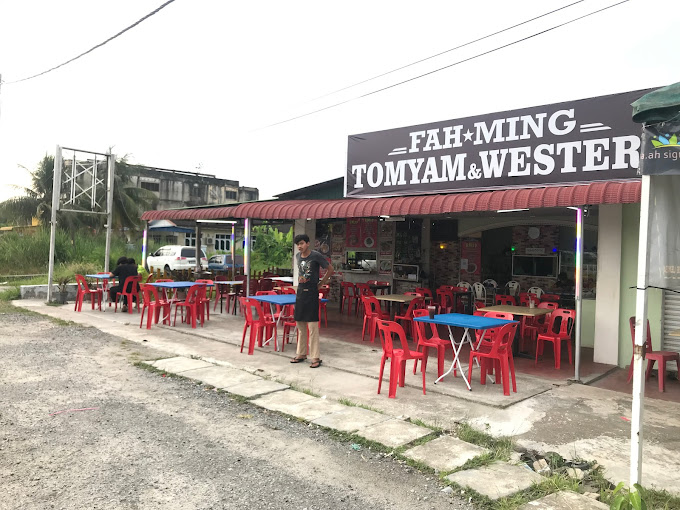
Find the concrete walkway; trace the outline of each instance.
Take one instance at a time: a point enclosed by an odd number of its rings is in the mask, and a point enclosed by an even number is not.
[[[613,483],[628,480],[630,399],[628,395],[582,385],[556,385],[552,382],[517,374],[518,393],[505,398],[499,385],[473,383],[473,391],[468,391],[462,380],[450,378],[434,387],[436,363],[428,364],[427,395],[422,394],[421,377],[407,370],[407,386],[398,389],[396,399],[387,399],[388,377],[386,373],[381,395],[377,394],[377,377],[381,353],[379,344],[355,344],[327,337],[322,328],[322,368],[310,369],[308,363],[290,364],[287,360],[294,355],[294,346],[285,346],[285,353],[275,352],[271,346],[256,350],[253,356],[239,353],[244,322],[241,317],[214,313],[204,328],[154,326],[149,330],[139,328],[139,315],[85,310],[76,314],[72,305],[48,306],[37,300],[20,300],[13,304],[46,315],[88,326],[135,342],[144,343],[168,353],[168,359],[148,361],[156,368],[199,380],[226,391],[252,399],[253,403],[309,421],[318,425],[357,434],[390,447],[401,447],[430,434],[432,430],[407,422],[406,418],[448,430],[463,421],[494,436],[512,436],[520,446],[541,451],[556,451],[566,458],[593,459],[606,468],[605,476]],[[643,485],[680,495],[680,458],[676,455],[680,433],[680,403],[649,400],[645,404],[644,424],[645,437]],[[493,498],[501,497],[531,485],[539,475],[522,467],[502,463],[486,467],[470,476],[461,471],[453,474],[451,480]],[[405,455],[441,471],[450,471],[483,452],[477,447],[446,435],[404,451]],[[575,494],[531,502],[526,508],[598,508],[592,499],[575,504]],[[480,485],[474,481],[489,480]]]

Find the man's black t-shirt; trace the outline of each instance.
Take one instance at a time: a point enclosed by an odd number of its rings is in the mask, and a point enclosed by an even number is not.
[[[138,274],[137,268],[135,265],[127,264],[119,264],[111,273],[118,278],[118,287],[122,289],[124,283],[129,276],[137,276]],[[132,286],[131,282],[128,282],[125,290],[129,292]]]

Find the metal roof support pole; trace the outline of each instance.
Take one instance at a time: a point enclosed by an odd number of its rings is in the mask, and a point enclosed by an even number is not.
[[[582,269],[583,261],[583,207],[577,207],[576,212],[576,232],[575,275],[575,322],[574,326],[575,330],[574,377],[574,381],[580,381],[581,334],[582,316],[582,279],[583,273]]]
[[[195,248],[195,264],[194,271],[196,276],[194,277],[200,279],[201,265],[201,228],[200,224],[197,220],[195,223],[195,235],[196,239]]]
[[[231,224],[230,248],[232,266],[232,281],[235,281],[236,273],[235,247],[235,223]]]
[[[633,485],[642,483],[642,468],[643,422],[645,381],[644,372],[645,353],[644,349],[647,335],[647,294],[646,290],[649,274],[649,236],[650,226],[649,215],[651,188],[651,177],[647,175],[642,175],[638,260],[635,333],[633,355],[633,379],[631,429],[630,488],[634,490]]]
[[[144,225],[142,241],[142,263],[141,261],[143,267],[148,270],[147,262],[148,248],[148,236],[149,222],[144,220]]]
[[[246,289],[245,296],[250,296],[250,273],[251,269],[250,264],[251,240],[251,225],[250,218],[244,218],[244,244],[243,248],[244,260],[244,272],[246,276]],[[235,261],[233,258],[232,261],[235,265]]]
[[[59,203],[61,184],[61,168],[62,162],[61,151],[61,147],[57,144],[54,162],[53,175],[53,195],[52,199],[50,239],[48,277],[47,302],[52,302],[52,298],[53,290],[52,285],[54,277],[54,264],[56,237],[57,213],[59,207]]]
[[[115,164],[115,154],[107,153],[108,158],[107,193],[106,215],[107,219],[106,226],[106,235],[105,256],[104,271],[109,273],[109,267],[111,243],[112,226],[113,218],[113,196],[114,186]]]

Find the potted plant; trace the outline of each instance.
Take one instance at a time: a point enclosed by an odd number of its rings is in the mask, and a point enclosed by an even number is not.
[[[71,276],[64,276],[57,279],[56,283],[59,291],[59,295],[56,300],[57,303],[62,304],[66,304],[67,302],[68,289],[68,285],[71,281]]]

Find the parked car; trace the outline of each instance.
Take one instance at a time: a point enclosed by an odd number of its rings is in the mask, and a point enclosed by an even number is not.
[[[151,255],[147,257],[147,267],[157,269],[162,269],[166,271],[176,270],[193,269],[196,265],[196,248],[192,247],[177,245],[168,245],[160,248]],[[207,268],[208,262],[205,252],[201,249],[202,255],[200,263],[202,269]]]
[[[208,262],[208,266],[209,270],[214,271],[229,271],[232,267],[232,262],[231,255],[227,254],[218,254],[211,256]],[[243,268],[243,255],[236,255],[236,268]]]

